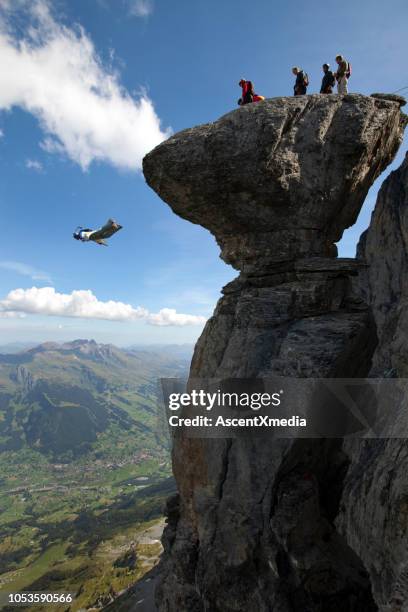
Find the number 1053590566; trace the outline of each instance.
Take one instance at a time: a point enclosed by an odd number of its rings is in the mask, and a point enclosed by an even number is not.
[[[41,605],[52,604],[71,604],[74,598],[74,593],[60,592],[3,592],[0,593],[0,606],[23,606],[39,604]]]

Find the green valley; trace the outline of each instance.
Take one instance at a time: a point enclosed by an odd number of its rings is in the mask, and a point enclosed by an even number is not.
[[[159,538],[146,539],[146,532],[161,529],[163,504],[175,487],[171,476],[169,438],[159,400],[159,378],[185,375],[189,364],[188,356],[177,352],[136,348],[127,351],[84,339],[62,345],[48,343],[14,354],[0,354],[0,592],[19,591],[62,591],[76,593],[71,610],[100,608],[138,579],[155,564],[161,549]]]

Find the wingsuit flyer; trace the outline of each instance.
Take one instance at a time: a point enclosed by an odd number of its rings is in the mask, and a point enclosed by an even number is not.
[[[43,612],[408,612],[408,206],[407,107],[408,5],[406,0],[309,0],[0,0],[0,208],[2,212],[0,256],[0,611]]]

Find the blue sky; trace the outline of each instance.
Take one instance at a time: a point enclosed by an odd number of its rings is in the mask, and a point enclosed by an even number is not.
[[[335,54],[344,53],[354,65],[349,89],[368,94],[374,91],[391,92],[408,85],[406,65],[408,4],[401,0],[324,1],[208,0],[61,0],[51,1],[1,0],[0,57],[3,73],[0,77],[0,163],[3,171],[0,192],[3,227],[0,254],[0,301],[17,289],[54,287],[54,294],[23,294],[26,317],[0,318],[1,343],[16,341],[66,340],[82,336],[119,344],[195,341],[202,328],[202,318],[210,316],[222,286],[237,274],[218,259],[218,247],[207,231],[177,218],[146,185],[139,169],[142,155],[170,132],[215,119],[234,108],[239,95],[238,80],[242,77],[253,79],[257,92],[269,97],[292,94],[291,65],[302,65],[310,75],[310,92],[319,90],[322,62],[334,63]],[[96,228],[113,215],[125,228],[112,239],[109,248],[77,243],[70,237],[77,224]],[[342,256],[354,256],[356,240],[367,225],[382,176],[370,193],[357,224],[346,232],[339,249]],[[405,150],[404,144],[391,169],[398,166]],[[88,289],[91,294],[71,294]],[[25,38],[26,48],[16,47]],[[110,321],[99,318],[109,312]],[[72,312],[76,317],[60,316]]]

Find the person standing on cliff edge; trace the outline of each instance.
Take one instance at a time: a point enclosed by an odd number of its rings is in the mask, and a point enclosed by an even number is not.
[[[323,94],[329,94],[333,93],[333,87],[335,83],[335,78],[332,71],[330,69],[330,65],[326,63],[322,66],[324,74],[322,81],[320,93]]]
[[[351,72],[350,65],[348,61],[341,55],[336,55],[336,62],[338,66],[337,72],[335,73],[335,77],[337,81],[337,88],[338,94],[348,94],[348,80],[350,76]]]
[[[296,76],[296,80],[294,86],[294,96],[302,95],[306,95],[307,91],[307,87],[309,83],[308,75],[302,69],[298,67],[292,67],[292,73]]]

